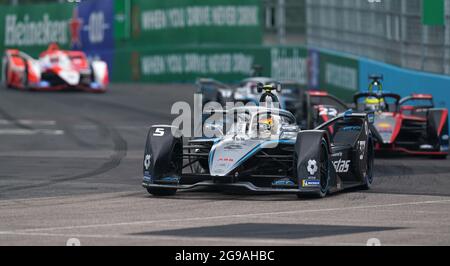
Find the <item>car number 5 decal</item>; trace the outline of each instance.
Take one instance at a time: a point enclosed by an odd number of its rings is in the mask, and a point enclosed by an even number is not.
[[[164,136],[165,132],[165,129],[163,128],[157,128],[153,134],[153,136],[157,136],[159,137]]]

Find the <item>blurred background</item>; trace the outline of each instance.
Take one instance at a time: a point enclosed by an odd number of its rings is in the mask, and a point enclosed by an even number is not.
[[[145,0],[57,0],[53,1],[35,0],[0,0],[0,49],[14,47],[36,56],[52,41],[57,41],[63,48],[84,50],[90,57],[100,57],[109,63],[112,82],[193,82],[200,77],[210,77],[229,83],[237,82],[251,73],[253,65],[263,65],[263,75],[279,79],[296,81],[308,88],[327,90],[348,101],[355,91],[366,89],[368,74],[375,72],[384,74],[386,83],[389,89],[403,95],[419,91],[433,93],[436,98],[445,98],[449,86],[450,60],[450,1],[438,0],[208,0],[173,0],[167,1]]]

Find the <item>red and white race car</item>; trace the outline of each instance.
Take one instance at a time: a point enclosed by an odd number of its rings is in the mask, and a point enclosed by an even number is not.
[[[106,62],[98,60],[89,61],[84,52],[62,50],[55,44],[50,44],[47,50],[40,54],[39,59],[35,59],[24,53],[16,49],[9,49],[5,51],[2,64],[2,78],[3,84],[7,87],[25,90],[54,90],[77,89],[93,92],[105,92],[109,83],[108,68]]]

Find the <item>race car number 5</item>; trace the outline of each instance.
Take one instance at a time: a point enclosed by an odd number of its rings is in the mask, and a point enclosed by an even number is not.
[[[163,128],[157,128],[153,134],[153,136],[157,136],[159,137],[164,136],[165,132],[165,129]]]
[[[154,130],[156,131],[154,133],[153,131],[153,136],[157,137],[161,137],[164,136],[164,128],[158,128]]]

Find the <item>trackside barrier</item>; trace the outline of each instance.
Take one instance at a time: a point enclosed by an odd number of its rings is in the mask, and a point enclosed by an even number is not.
[[[193,82],[199,77],[212,77],[227,83],[237,82],[251,73],[254,64],[263,65],[263,74],[281,80],[289,80],[296,81],[306,87],[326,90],[347,101],[351,100],[353,94],[367,87],[369,74],[380,73],[384,75],[384,88],[404,96],[414,93],[429,93],[434,95],[438,106],[450,107],[449,93],[450,77],[406,69],[376,61],[330,50],[299,46],[266,46],[262,44],[262,6],[260,0],[184,0],[162,1],[132,0],[104,0],[100,1],[86,0],[79,3],[72,2],[16,5],[0,5],[0,52],[8,48],[17,48],[36,58],[51,42],[58,42],[62,48],[83,50],[92,58],[97,57],[108,62],[111,80],[119,82]]]
[[[271,47],[258,45],[254,46],[225,46],[210,45],[198,47],[191,46],[137,49],[132,50],[126,49],[116,49],[114,62],[116,66],[122,65],[127,67],[114,67],[113,80],[121,82],[137,81],[148,82],[193,82],[199,77],[209,77],[225,82],[233,83],[249,76],[255,64],[263,66],[263,74],[281,80],[295,80],[306,87],[308,78],[307,72],[308,68],[307,51],[305,47]]]
[[[400,94],[402,97],[410,95],[414,93],[426,93],[434,96],[436,106],[450,108],[450,77],[448,76],[406,69],[374,60],[355,56],[350,54],[324,49],[317,49],[310,47],[308,48],[309,60],[309,87],[324,89],[348,101],[355,92],[367,90],[368,82],[368,76],[372,74],[383,74],[384,78],[383,89],[391,92]]]
[[[382,73],[384,77],[383,89],[395,93],[405,96],[415,93],[425,93],[434,95],[435,104],[439,107],[445,107],[450,109],[450,77],[448,76],[440,75],[405,69],[372,60],[362,58],[359,60],[360,70],[360,78],[361,90],[366,90],[365,86],[368,82],[368,75],[375,73]]]

